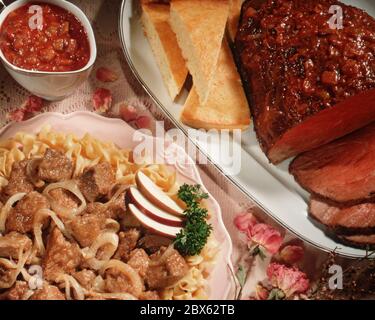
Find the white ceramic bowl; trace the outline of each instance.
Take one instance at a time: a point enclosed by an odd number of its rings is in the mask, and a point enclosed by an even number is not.
[[[0,49],[0,59],[7,70],[18,83],[33,94],[48,100],[59,100],[63,99],[69,95],[88,78],[96,59],[97,53],[96,43],[93,30],[87,17],[78,7],[67,1],[63,0],[37,0],[41,2],[53,4],[63,8],[75,15],[85,28],[88,38],[90,46],[90,58],[86,66],[76,71],[62,72],[50,72],[26,70],[9,63]],[[8,14],[18,8],[30,2],[29,0],[18,0],[3,9],[0,15],[0,27]]]

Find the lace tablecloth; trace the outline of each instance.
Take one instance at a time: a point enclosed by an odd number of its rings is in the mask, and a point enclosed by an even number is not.
[[[265,214],[260,211],[211,164],[198,166],[203,180],[208,189],[221,205],[225,224],[232,238],[234,249],[232,260],[239,279],[239,285],[243,286],[242,299],[275,297],[275,291],[271,288],[280,288],[285,291],[289,291],[277,282],[277,277],[268,274],[268,284],[258,285],[267,278],[267,269],[270,274],[270,254],[263,258],[260,253],[254,257],[249,253],[249,241],[244,233],[239,232],[233,221],[238,216],[246,218],[245,213],[254,213],[258,218],[273,226],[284,238],[283,247],[288,243],[291,250],[285,250],[274,255],[271,261],[282,266],[284,272],[281,276],[289,281],[287,285],[293,289],[297,284],[293,283],[299,275],[296,270],[302,270],[310,281],[308,295],[298,295],[299,298],[335,298],[357,296],[361,296],[359,290],[355,290],[351,281],[360,281],[359,274],[365,272],[369,275],[373,273],[373,265],[367,262],[359,262],[345,271],[351,271],[350,276],[344,275],[344,290],[338,290],[331,292],[326,288],[328,284],[326,280],[328,264],[336,258],[326,253],[320,252],[307,244],[297,240],[282,228],[267,218]],[[68,113],[79,110],[93,111],[92,95],[95,88],[102,87],[111,90],[113,97],[113,108],[108,112],[108,116],[116,117],[118,113],[117,106],[122,103],[136,107],[140,112],[148,115],[154,119],[165,120],[168,128],[172,126],[147,95],[132,74],[124,58],[118,37],[118,18],[121,0],[96,0],[90,1],[78,0],[74,2],[86,13],[91,21],[95,32],[98,49],[98,56],[95,68],[89,80],[76,90],[74,94],[63,101],[50,103],[45,103],[42,112],[53,111]],[[7,114],[21,105],[30,94],[14,82],[4,69],[0,66],[0,121],[3,126],[7,121]],[[115,71],[119,77],[117,81],[105,84],[97,80],[95,76],[96,69],[103,66]],[[363,286],[364,291],[367,295],[371,289]],[[341,266],[349,263],[339,259]],[[295,247],[303,248],[295,252]],[[266,237],[264,241],[271,240]]]

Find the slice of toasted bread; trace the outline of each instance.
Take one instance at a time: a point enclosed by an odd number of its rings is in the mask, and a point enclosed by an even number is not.
[[[229,0],[171,0],[171,11],[170,20],[171,26],[177,37],[178,43],[187,62],[187,66],[193,78],[193,82],[196,88],[197,93],[202,104],[207,100],[213,79],[225,30],[229,9]]]
[[[247,101],[242,85],[241,80],[233,60],[232,54],[227,42],[224,40],[222,45],[216,70],[214,74],[214,79],[209,96],[205,104],[200,103],[195,87],[193,87],[184,106],[181,116],[181,121],[185,124],[194,128],[211,129],[246,129],[250,123],[250,113]]]
[[[143,1],[142,6],[143,11],[142,16],[142,22],[145,33],[148,39],[170,96],[174,100],[181,90],[187,77],[188,71],[180,49],[177,42],[176,37],[169,24],[170,9],[169,4],[163,3],[144,3]]]
[[[240,16],[242,4],[243,4],[244,0],[230,0],[230,6],[227,27],[229,38],[234,43],[239,23]]]

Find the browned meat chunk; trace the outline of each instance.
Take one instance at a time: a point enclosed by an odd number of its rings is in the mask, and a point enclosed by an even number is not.
[[[78,216],[71,222],[70,226],[74,237],[79,243],[83,247],[87,247],[91,245],[105,227],[105,223],[106,219],[103,215],[90,213],[85,213]]]
[[[43,258],[42,266],[44,271],[44,278],[49,281],[53,281],[60,275],[64,273],[71,274],[76,271],[76,269],[80,264],[82,260],[82,256],[78,245],[67,241],[59,229],[55,227],[50,234],[47,244],[46,252]]]
[[[51,197],[56,203],[58,205],[64,208],[68,208],[73,209],[77,208],[79,204],[79,199],[73,194],[67,190],[62,188],[58,188],[50,191],[49,194]]]
[[[146,252],[142,249],[136,249],[131,252],[130,257],[130,258],[127,263],[135,270],[139,273],[139,275],[143,278],[145,277],[147,272],[150,260],[150,259]]]
[[[93,282],[96,277],[96,275],[92,270],[84,269],[84,270],[77,272],[74,273],[73,276],[79,283],[81,286],[88,290],[90,290],[92,287]]]
[[[149,266],[145,280],[149,287],[152,290],[165,288],[174,284],[181,279],[187,274],[188,270],[188,266],[184,258],[174,249],[169,249],[172,250],[165,260],[161,264],[151,265]],[[158,261],[163,253],[164,253],[164,249],[159,252],[151,256],[152,262]]]
[[[374,45],[375,29],[375,19],[364,11],[336,0],[249,0],[244,3],[235,45],[244,87],[248,94],[257,137],[264,151],[272,163],[276,163],[334,140],[375,121],[375,49]],[[343,29],[331,28],[328,22],[332,17],[330,9],[331,5],[338,5],[343,11]]]
[[[15,231],[21,233],[31,232],[33,229],[34,222],[38,211],[42,209],[48,209],[50,208],[48,200],[42,195],[37,192],[29,193],[17,203],[15,207],[11,210],[8,217],[6,221],[6,232]],[[44,217],[42,221],[45,225],[48,221],[48,217]]]
[[[375,176],[371,173],[375,172],[375,123],[353,133],[328,144],[305,153],[296,158],[290,165],[290,171],[301,186],[310,192],[315,194],[322,198],[330,200],[337,203],[349,205],[355,204],[367,201],[375,200]]]
[[[16,259],[18,259],[19,255],[19,251],[22,250],[23,252],[28,251],[31,247],[32,245],[32,241],[27,236],[20,234],[16,232],[10,232],[4,236],[0,237],[0,257]]]
[[[24,160],[20,162],[15,162],[12,167],[11,175],[10,176],[8,185],[4,188],[4,192],[7,196],[11,196],[17,193],[28,193],[33,191],[34,190],[34,186],[27,176],[26,172],[26,168],[28,161]]]
[[[120,232],[119,235],[119,243],[118,248],[115,254],[115,258],[121,260],[125,262],[129,259],[131,251],[134,250],[140,237],[140,231],[136,229],[131,229],[129,230],[124,232]]]
[[[124,193],[110,203],[107,208],[104,214],[106,215],[106,217],[119,220],[120,219],[126,214],[125,199],[125,191]]]
[[[141,238],[138,244],[149,253],[149,254],[158,252],[161,247],[167,247],[171,244],[172,240],[171,239],[156,235],[146,235],[142,238]]]
[[[29,290],[29,288],[28,284],[24,281],[18,281],[13,285],[14,286],[2,294],[0,294],[0,300],[24,300]]]
[[[56,182],[64,180],[67,180],[71,178],[73,173],[73,165],[72,161],[63,154],[57,151],[51,149],[47,149],[45,153],[44,157],[39,166],[38,175],[40,179],[49,182]]]
[[[65,298],[64,294],[60,291],[58,287],[51,285],[46,284],[40,289],[36,290],[34,294],[32,295],[30,299],[33,300],[65,300]]]
[[[99,164],[89,168],[85,169],[79,180],[80,189],[88,201],[93,202],[107,195],[111,189],[112,186],[115,182],[115,175],[113,170],[111,166],[108,162],[103,162]]]
[[[160,296],[159,295],[156,291],[146,291],[144,292],[139,296],[139,300],[160,300]]]
[[[105,291],[111,293],[127,293],[134,294],[134,289],[131,282],[125,274],[116,269],[111,268],[105,271]]]

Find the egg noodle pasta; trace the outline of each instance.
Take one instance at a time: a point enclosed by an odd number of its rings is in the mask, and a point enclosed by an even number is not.
[[[134,265],[124,262],[118,257],[121,240],[121,230],[125,227],[140,227],[125,208],[124,217],[107,216],[100,221],[100,232],[89,244],[86,238],[77,238],[74,222],[78,219],[88,219],[92,217],[84,212],[108,212],[112,207],[124,203],[124,195],[130,186],[136,185],[135,174],[140,170],[146,175],[169,196],[178,202],[177,194],[179,187],[175,172],[166,166],[158,164],[135,164],[132,160],[132,150],[118,148],[113,142],[103,142],[86,133],[81,139],[72,133],[55,132],[50,126],[45,126],[36,134],[20,132],[13,137],[0,142],[0,187],[3,192],[11,182],[14,165],[25,160],[29,161],[26,168],[27,175],[34,175],[47,151],[52,150],[60,153],[72,163],[72,176],[67,180],[46,182],[35,176],[29,179],[36,189],[40,191],[39,195],[49,203],[48,208],[39,208],[30,228],[25,230],[32,242],[28,249],[22,248],[17,259],[0,257],[0,266],[8,273],[6,279],[0,276],[0,300],[4,290],[12,287],[19,281],[29,281],[30,277],[26,270],[31,263],[44,268],[43,258],[48,252],[48,243],[44,234],[48,229],[49,237],[56,237],[56,241],[72,246],[82,258],[82,270],[90,270],[86,273],[94,278],[90,286],[84,286],[72,272],[52,272],[46,269],[42,286],[56,285],[66,299],[136,299],[142,296],[145,286],[142,272]],[[185,275],[176,282],[158,290],[159,298],[171,300],[196,299],[207,299],[209,295],[208,278],[215,262],[220,247],[212,235],[199,255],[183,258],[188,269]],[[115,179],[111,192],[105,202],[91,203],[85,197],[79,179],[91,168],[104,162],[108,163],[113,171]],[[138,245],[142,245],[155,242],[166,249],[159,257],[150,261],[150,266],[157,268],[170,259],[176,251],[168,239],[147,233]],[[0,239],[6,236],[6,229],[10,214],[17,204],[28,198],[30,192],[17,192],[4,201],[0,214]],[[129,292],[118,291],[108,288],[111,283],[105,280],[107,272],[128,284]],[[21,298],[33,298],[33,293],[28,289]],[[95,230],[96,225],[88,220],[86,228]],[[69,195],[65,203],[55,193]],[[73,263],[75,258],[73,254],[68,264]],[[134,255],[143,253],[136,248]],[[51,223],[46,226],[46,218]]]

